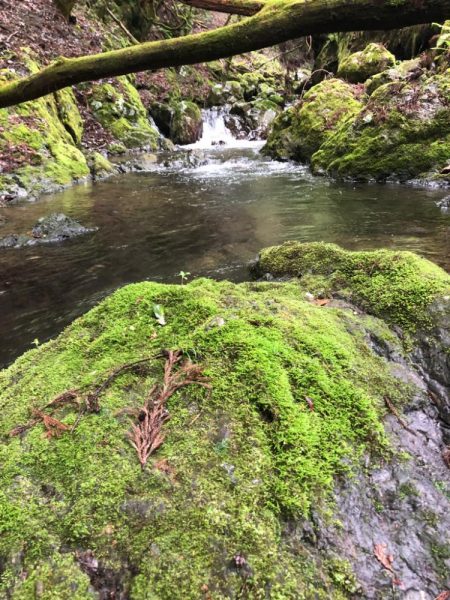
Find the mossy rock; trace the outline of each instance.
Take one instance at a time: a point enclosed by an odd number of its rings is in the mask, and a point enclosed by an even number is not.
[[[117,172],[116,167],[102,154],[98,152],[93,152],[87,156],[87,161],[92,177],[94,181],[100,179],[107,177]]]
[[[231,80],[221,83],[216,83],[212,85],[207,102],[209,106],[220,106],[228,104],[233,104],[242,100],[244,92],[242,87],[239,81]]]
[[[313,511],[315,521],[332,516],[334,482],[351,477],[362,456],[389,460],[390,446],[383,425],[386,393],[395,402],[407,402],[414,391],[393,376],[387,362],[373,352],[368,341],[371,336],[393,339],[388,327],[379,320],[336,308],[325,308],[302,299],[310,281],[236,284],[202,279],[180,287],[146,282],[124,287],[74,323],[55,340],[25,354],[0,375],[2,418],[0,426],[0,562],[2,573],[0,594],[13,600],[28,600],[36,597],[87,600],[106,593],[136,600],[196,600],[208,594],[217,599],[273,597],[279,600],[349,598],[360,592],[350,561],[287,531],[299,529]],[[164,442],[143,469],[127,435],[151,387],[162,380],[164,363],[161,348],[182,350],[184,358],[200,363],[211,389],[192,384],[174,393],[168,404],[171,418],[164,426]],[[401,270],[405,261],[424,277],[424,263],[412,255],[350,254],[333,246],[297,245],[295,259],[292,246],[283,249],[284,272],[320,265],[319,272],[335,274],[338,268],[355,288],[374,280],[373,293],[386,267],[386,281],[397,283],[397,292],[407,288],[411,268]],[[150,357],[139,369],[128,369],[109,383],[99,398],[99,412],[90,412],[69,403],[57,409],[55,416],[67,429],[49,438],[40,422],[16,436],[9,433],[62,392],[99,386],[120,365]],[[440,269],[428,265],[425,286],[432,280],[449,285]],[[280,264],[275,248],[261,253],[265,265]],[[164,308],[166,325],[161,326],[155,317],[155,304]],[[351,277],[344,269],[353,263]],[[398,263],[397,279],[391,274]]]
[[[65,107],[70,105],[71,110],[61,117],[60,108],[52,95],[14,107],[0,110],[0,151],[6,154],[10,163],[10,171],[6,170],[0,178],[0,186],[4,194],[18,185],[28,194],[34,195],[64,187],[89,175],[89,171],[84,154],[75,146],[74,137],[81,136],[81,122],[78,111],[72,101],[71,92],[65,92]]]
[[[377,89],[383,85],[394,82],[403,81],[410,79],[417,79],[424,71],[421,66],[421,59],[419,58],[399,62],[395,66],[375,75],[367,80],[365,83],[365,91],[370,96]]]
[[[293,159],[299,161],[308,161],[311,157],[339,126],[351,118],[361,110],[362,104],[357,97],[357,91],[350,85],[340,80],[334,79],[328,79],[310,89],[296,106],[290,108],[275,119],[268,137],[263,153],[281,160]]]
[[[361,180],[386,180],[405,181],[416,178],[427,179],[433,178],[444,184],[449,181],[446,171],[450,155],[450,112],[448,108],[450,100],[450,70],[423,80],[388,83],[377,88],[364,108],[352,119],[344,123],[326,140],[311,160],[314,172],[325,172],[338,177],[346,177]]]
[[[69,88],[65,88],[54,93],[58,116],[65,128],[71,136],[75,144],[79,145],[82,139],[84,126],[82,118],[79,111],[73,91]]]
[[[198,599],[206,589],[218,599],[238,596],[243,585],[255,599],[268,590],[278,599],[309,598],[319,590],[321,598],[342,596],[326,568],[310,556],[307,548],[296,550],[283,543],[280,534],[282,515],[299,518],[326,505],[332,493],[334,477],[348,473],[363,452],[381,452],[386,443],[381,422],[383,392],[399,390],[383,361],[365,349],[363,335],[351,335],[348,320],[334,310],[324,310],[305,301],[297,284],[235,284],[200,280],[181,287],[146,283],[125,287],[67,329],[58,339],[28,353],[0,375],[2,407],[1,441],[0,548],[3,592],[15,599],[30,599],[37,588],[50,595],[54,585],[59,598],[97,598],[85,573],[89,573],[95,590],[105,582],[134,600],[149,598]],[[164,429],[165,443],[144,470],[126,435],[130,427],[129,411],[139,408],[152,384],[162,377],[163,360],[156,358],[161,348],[181,348],[186,356],[202,364],[213,391],[193,385],[172,397],[168,406],[172,417]],[[124,363],[152,355],[147,371],[123,373],[102,395],[100,414],[83,414],[73,432],[78,412],[67,406],[57,415],[69,430],[52,440],[45,437],[41,424],[14,438],[7,433],[30,418],[32,407],[43,406],[60,392],[103,380],[108,372]],[[167,325],[161,328],[154,317],[154,304],[164,306]],[[305,398],[313,400],[316,410],[311,411]]]
[[[128,148],[149,148],[156,151],[158,144],[159,134],[148,120],[147,113],[137,90],[127,77],[119,77],[115,85],[108,83],[94,83],[89,98],[90,107],[95,117],[107,131],[115,137],[117,141],[122,143]]]
[[[176,144],[184,145],[194,143],[200,139],[203,129],[203,123],[201,110],[197,105],[189,101],[181,101],[174,106],[170,127],[170,139]]]
[[[339,63],[338,76],[352,83],[362,83],[372,76],[385,70],[390,67],[394,66],[395,62],[395,56],[390,52],[381,44],[375,43],[371,43],[363,50],[350,55]]]
[[[287,276],[303,278],[311,285],[323,286],[323,278],[326,277],[326,292],[331,293],[340,292],[362,309],[410,332],[431,325],[430,316],[430,308],[437,299],[450,293],[450,275],[432,263],[410,252],[394,252],[386,250],[380,250],[368,252],[357,252],[347,251],[334,244],[287,242],[285,244],[263,250],[260,255],[257,267],[260,273],[269,273],[276,277]]]

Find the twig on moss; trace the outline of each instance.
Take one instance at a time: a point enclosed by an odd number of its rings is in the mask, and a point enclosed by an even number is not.
[[[386,405],[390,412],[394,415],[401,426],[407,431],[412,434],[416,436],[417,432],[410,428],[408,424],[406,422],[400,415],[398,411],[390,399],[386,396],[384,396],[384,400]]]
[[[92,391],[87,393],[84,399],[84,408],[82,402],[82,394],[94,386],[88,385],[75,389],[67,390],[58,395],[49,402],[40,408],[32,410],[33,418],[26,423],[17,426],[8,433],[12,437],[20,435],[33,427],[39,423],[43,423],[48,433],[51,429],[55,429],[60,432],[70,429],[54,417],[56,411],[65,406],[72,405],[76,407],[78,411],[78,415],[76,420],[69,432],[73,432],[77,426],[81,418],[86,412],[91,413],[96,413],[100,412],[99,396],[117,377],[125,371],[132,369],[162,355],[158,355],[126,363],[117,368],[109,374],[104,382],[96,385]],[[51,420],[57,421],[52,425]],[[53,434],[47,437],[54,437]]]
[[[128,437],[132,445],[136,450],[141,467],[144,468],[149,458],[164,442],[165,436],[162,430],[163,425],[171,418],[166,405],[170,397],[178,390],[189,385],[196,384],[210,389],[209,380],[203,376],[202,366],[192,363],[189,359],[182,362],[182,350],[175,351],[169,350],[166,354],[166,358],[163,381],[162,385],[158,384],[153,385],[147,396],[144,405],[137,413],[137,423],[133,424],[131,429],[128,433]]]

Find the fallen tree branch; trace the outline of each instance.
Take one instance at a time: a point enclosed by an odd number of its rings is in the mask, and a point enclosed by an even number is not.
[[[110,10],[108,6],[104,6],[107,13],[113,20],[121,29],[133,44],[138,44],[140,43],[126,27],[122,21]]]
[[[261,10],[267,2],[267,0],[188,0],[179,0],[184,4],[197,8],[202,9],[230,14],[236,14],[246,16],[252,16]]]
[[[85,412],[92,413],[97,413],[100,411],[99,398],[100,394],[122,373],[128,370],[133,369],[150,360],[162,356],[158,355],[126,363],[117,368],[110,373],[104,382],[99,385],[89,385],[76,389],[70,389],[58,395],[49,402],[40,408],[31,410],[33,417],[27,423],[19,425],[12,429],[8,434],[12,437],[20,435],[34,426],[42,422],[48,433],[53,434],[47,437],[53,437],[54,432],[58,435],[69,428],[54,417],[56,411],[61,408],[70,405],[74,405],[78,411],[78,415],[76,420],[70,431],[73,432]],[[94,386],[94,391],[88,393],[84,399],[84,404],[82,394],[84,393]]]
[[[0,86],[0,108],[35,99],[63,88],[87,81],[129,74],[135,72],[206,62],[256,50],[307,35],[343,31],[393,29],[433,21],[444,21],[450,14],[450,0],[422,0],[415,2],[407,0],[295,0],[279,0],[266,3],[254,16],[218,29],[178,38],[149,42],[100,54],[69,59],[61,58],[40,71],[21,79]]]

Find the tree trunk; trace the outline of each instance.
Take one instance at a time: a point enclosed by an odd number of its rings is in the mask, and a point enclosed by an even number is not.
[[[67,59],[62,58],[37,73],[0,87],[0,108],[35,99],[68,86],[88,81],[136,72],[210,61],[256,50],[302,36],[343,31],[392,29],[422,23],[443,21],[450,16],[450,0],[274,0],[267,3],[258,13],[240,22],[211,31],[179,38],[145,43],[96,55]],[[230,4],[235,4],[238,0],[231,0]],[[250,0],[241,0],[246,4]]]

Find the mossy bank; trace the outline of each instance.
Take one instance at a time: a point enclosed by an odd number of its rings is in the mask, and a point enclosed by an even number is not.
[[[202,279],[183,286],[142,283],[124,287],[66,329],[57,339],[29,352],[0,374],[1,422],[0,563],[2,597],[14,599],[49,598],[103,598],[107,594],[133,599],[262,598],[381,598],[393,581],[376,560],[369,542],[349,550],[339,488],[390,464],[403,473],[409,468],[411,482],[423,478],[417,449],[402,449],[397,432],[410,439],[388,409],[385,398],[400,412],[409,407],[428,415],[431,407],[426,391],[417,383],[400,336],[382,320],[363,313],[337,298],[333,263],[354,265],[345,286],[359,291],[358,263],[369,285],[384,273],[396,282],[391,293],[397,297],[412,262],[425,281],[406,309],[410,323],[416,313],[421,327],[423,312],[449,289],[450,278],[439,269],[412,255],[351,255],[334,247],[297,245],[297,257],[322,255],[320,274],[302,264],[300,281],[235,284]],[[212,389],[192,385],[176,393],[167,404],[171,418],[164,426],[165,441],[143,470],[127,434],[152,385],[162,380],[164,361],[160,349],[177,349],[202,367]],[[450,557],[440,529],[449,526],[448,486],[444,479],[445,466],[438,452],[428,447],[433,473],[426,476],[434,504],[429,508],[440,525],[425,539],[420,533],[417,543],[429,563],[423,582],[413,582],[403,558],[395,566],[400,578],[436,595],[447,583],[442,566]],[[99,395],[99,412],[81,411],[64,403],[55,415],[67,429],[49,440],[39,422],[19,435],[10,434],[61,392],[101,384],[115,368],[148,357],[139,370],[124,371]],[[410,537],[424,525],[419,509],[408,524]],[[274,248],[262,254],[263,271],[276,264]],[[358,567],[361,558],[373,568],[370,577]],[[387,357],[376,350],[384,344],[392,350]],[[431,547],[439,542],[440,551],[435,558]],[[398,528],[385,516],[394,536]],[[402,502],[408,502],[412,494],[403,492]],[[435,436],[441,435],[435,414]]]

